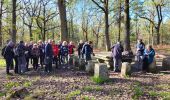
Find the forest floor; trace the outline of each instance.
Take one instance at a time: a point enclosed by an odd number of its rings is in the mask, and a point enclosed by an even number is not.
[[[87,73],[83,71],[74,70],[68,69],[55,69],[54,67],[54,71],[50,74],[44,73],[42,69],[37,70],[39,71],[34,71],[32,70],[28,72],[23,75],[18,75],[13,73],[13,75],[6,75],[5,70],[4,68],[0,67],[0,99],[5,100],[10,98],[14,93],[17,89],[22,88],[26,89],[26,91],[21,91],[21,95],[16,97],[20,97],[20,99],[31,100],[130,100],[134,99],[145,100],[170,100],[170,71],[162,71],[156,74],[136,72],[129,76],[122,78],[119,73],[114,73],[110,70],[110,79],[104,83],[102,84],[95,83],[92,77]],[[164,53],[168,49],[166,49],[157,50]],[[165,53],[169,56],[170,53]]]

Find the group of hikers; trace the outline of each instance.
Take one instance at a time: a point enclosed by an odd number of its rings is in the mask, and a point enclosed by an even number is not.
[[[67,41],[62,41],[64,42],[58,41],[56,44],[54,40],[49,39],[48,41],[42,42],[40,39],[36,44],[32,41],[28,43],[24,43],[24,41],[20,41],[18,44],[14,44],[12,41],[8,41],[6,45],[2,50],[2,55],[5,59],[6,63],[6,73],[8,74],[12,74],[8,71],[13,67],[15,67],[14,72],[18,74],[22,74],[28,71],[29,71],[29,63],[30,61],[32,65],[34,70],[37,70],[39,66],[46,72],[48,73],[52,72],[52,64],[55,64],[56,68],[61,68],[61,66],[64,70],[66,68],[70,69],[70,67],[73,63],[74,62],[70,59],[75,55],[75,50],[77,50],[79,59],[83,58],[86,62],[93,59],[91,57],[92,53],[94,56],[93,49],[93,45],[92,41],[83,42],[81,39],[77,46],[71,41],[68,44]],[[153,61],[155,54],[155,52],[151,45],[148,45],[145,49],[145,45],[142,41],[142,39],[139,39],[137,44],[136,47],[136,60],[138,63],[138,67],[139,69],[144,71],[148,71],[148,67]],[[114,69],[112,70],[115,72],[119,72],[121,71],[122,57],[122,53],[124,50],[122,45],[121,42],[117,42],[116,44],[112,46],[111,50],[114,64],[113,62]],[[14,59],[15,63],[12,63]],[[45,65],[45,68],[42,66]]]
[[[155,54],[155,50],[152,47],[152,45],[147,45],[145,49],[145,45],[142,40],[143,39],[139,39],[137,42],[136,47],[136,56],[135,58],[137,59],[135,59],[137,63],[137,69],[144,72],[148,72],[149,71],[148,69],[149,65],[153,62]],[[114,68],[114,72],[119,72],[121,71],[122,57],[122,53],[124,50],[122,45],[121,42],[117,42],[117,44],[115,44],[112,48],[112,53],[113,59],[114,65],[113,63]]]
[[[18,74],[22,74],[29,70],[29,63],[30,61],[33,66],[33,69],[36,70],[40,66],[42,69],[44,64],[45,66],[44,71],[48,73],[52,72],[52,64],[55,64],[56,68],[58,68],[60,64],[61,66],[62,64],[62,68],[70,68],[70,65],[68,65],[73,63],[74,62],[69,63],[70,58],[73,56],[75,51],[76,47],[72,41],[69,42],[69,44],[65,41],[61,42],[60,40],[57,44],[54,40],[49,39],[48,41],[43,42],[40,40],[36,43],[35,43],[32,41],[28,43],[24,43],[24,41],[20,41],[19,43],[15,45],[12,41],[8,41],[6,46],[2,49],[2,56],[5,58],[6,62],[6,73],[8,74],[12,74],[8,71],[14,66],[15,66],[14,71],[14,72]],[[86,61],[91,60],[91,55],[93,52],[92,41],[84,42],[81,39],[80,42],[78,44],[77,49],[79,58],[84,58]],[[13,60],[15,61],[15,65],[14,65]]]

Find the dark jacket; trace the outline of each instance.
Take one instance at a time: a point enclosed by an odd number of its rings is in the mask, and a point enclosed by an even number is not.
[[[138,43],[136,47],[138,50],[137,51],[137,55],[142,56],[144,53],[145,48],[145,44],[142,42],[140,43]]]
[[[124,50],[122,45],[118,44],[117,44],[113,46],[112,49],[112,54],[113,58],[120,59],[122,58],[122,54],[123,50]]]
[[[86,55],[91,55],[93,52],[93,47],[92,49],[91,45],[87,44],[84,44],[82,49],[82,53]]]
[[[21,56],[25,56],[25,52],[26,48],[24,45],[25,44],[20,43],[17,48],[17,50],[19,57]]]
[[[44,56],[45,54],[45,46],[46,45],[42,44],[38,46],[40,54],[40,56]]]
[[[52,45],[48,43],[45,47],[45,57],[49,57],[52,58],[53,56],[53,52]]]
[[[61,46],[60,50],[61,52],[62,57],[63,56],[67,56],[69,52],[68,46]]]
[[[77,51],[78,49],[78,55],[80,55],[83,47],[84,43],[79,43],[78,46]]]
[[[40,54],[39,49],[40,48],[33,48],[31,52],[31,54],[34,58],[37,57],[38,58]]]
[[[4,53],[4,58],[7,59],[13,59],[14,58],[14,54],[13,47],[9,46],[6,46]]]

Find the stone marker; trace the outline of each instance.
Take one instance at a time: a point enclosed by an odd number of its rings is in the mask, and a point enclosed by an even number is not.
[[[73,66],[75,67],[79,67],[79,60],[78,56],[74,56],[73,59]]]
[[[162,65],[162,69],[165,70],[170,70],[170,58],[163,58]]]
[[[86,67],[86,71],[89,73],[94,73],[94,67],[95,65],[92,60],[88,61],[87,62],[87,63],[85,67]]]
[[[99,64],[95,64],[94,76],[96,77],[100,77],[106,79],[110,78],[109,77],[107,65],[104,63],[97,63]]]
[[[154,57],[153,61],[148,67],[149,72],[154,73],[160,72],[159,71],[159,70],[157,66],[156,65],[156,61]]]
[[[79,59],[79,65],[78,63],[79,66],[80,71],[81,70],[85,70],[85,66],[86,64],[85,59],[81,59],[83,58]]]
[[[123,62],[122,64],[121,71],[121,76],[126,77],[124,76],[131,75],[131,64],[127,62]]]

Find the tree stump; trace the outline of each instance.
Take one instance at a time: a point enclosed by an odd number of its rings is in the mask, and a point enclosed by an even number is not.
[[[95,65],[91,59],[90,61],[88,61],[86,66],[84,67],[86,67],[86,71],[89,73],[92,73],[93,75],[94,71],[94,67]]]
[[[79,60],[78,56],[73,56],[73,66],[75,67],[79,67]]]
[[[148,67],[149,72],[154,73],[160,72],[159,71],[159,70],[157,66],[156,65],[156,61],[154,57],[153,61]]]
[[[163,58],[162,65],[162,69],[165,70],[170,70],[170,58]]]
[[[104,63],[97,63],[99,64],[95,64],[94,76],[96,77],[105,78],[103,79],[108,79],[109,77],[107,65]]]
[[[79,67],[79,70],[85,70],[85,66],[86,64],[85,59],[79,59],[79,65],[78,63]]]
[[[122,64],[121,71],[121,76],[123,76],[123,77],[131,75],[131,64],[127,62],[123,62]]]

